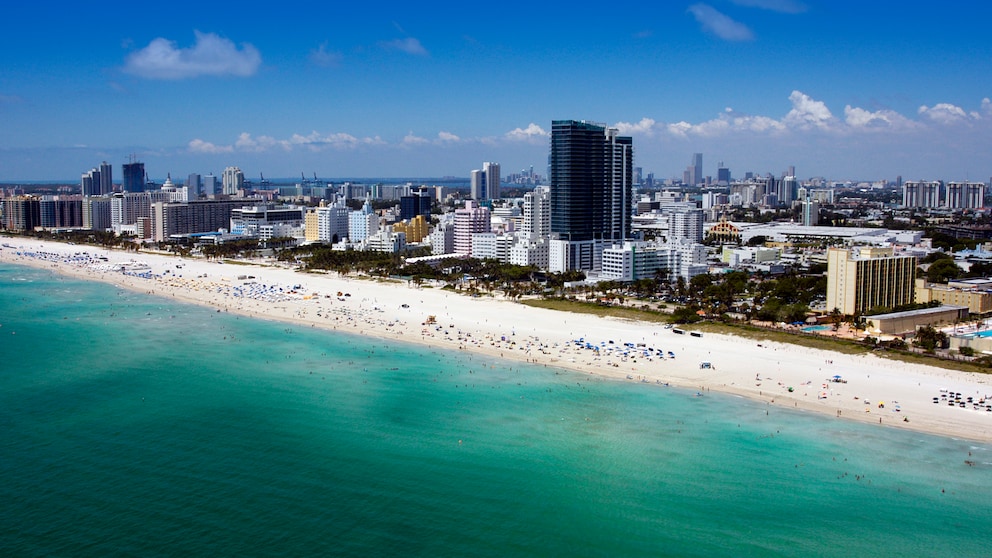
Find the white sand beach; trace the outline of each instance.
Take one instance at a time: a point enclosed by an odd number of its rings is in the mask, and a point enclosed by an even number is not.
[[[323,274],[301,273],[278,266],[228,264],[145,253],[131,253],[3,236],[0,262],[28,265],[86,279],[101,281],[138,291],[216,307],[224,311],[369,336],[425,344],[445,349],[464,350],[644,384],[646,389],[663,389],[665,385],[693,389],[703,396],[711,391],[740,395],[778,407],[796,408],[830,415],[842,420],[854,420],[985,442],[992,442],[992,414],[984,405],[992,405],[992,376],[887,360],[873,355],[852,356],[789,345],[706,333],[699,337],[650,324],[534,308],[499,298],[473,298],[440,289]],[[122,272],[124,262],[135,262]]]

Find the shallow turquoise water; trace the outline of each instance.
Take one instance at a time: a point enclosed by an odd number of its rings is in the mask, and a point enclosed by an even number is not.
[[[992,483],[992,457],[987,446],[798,413],[731,397],[599,379],[568,372],[243,318],[25,268],[0,266],[0,508],[0,555],[11,556],[203,555],[488,556],[738,556],[985,555],[992,519],[986,488]]]

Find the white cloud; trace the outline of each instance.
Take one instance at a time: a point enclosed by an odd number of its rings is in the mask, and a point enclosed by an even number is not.
[[[700,3],[689,6],[687,10],[693,15],[704,31],[708,32],[724,40],[737,42],[742,41],[749,41],[754,39],[753,32],[745,25],[736,21],[707,4]]]
[[[675,123],[664,125],[664,129],[670,136],[683,137],[695,136],[712,138],[740,132],[757,133],[773,133],[785,131],[787,127],[782,122],[769,117],[741,114],[728,107],[716,118],[697,124],[682,121]]]
[[[730,0],[735,4],[740,6],[757,8],[784,13],[795,14],[804,12],[808,9],[806,5],[801,2],[793,0]]]
[[[786,126],[781,122],[772,118],[764,116],[753,116],[743,115],[733,117],[734,125],[736,129],[754,132],[780,132],[785,130]]]
[[[667,124],[665,128],[669,134],[678,137],[687,137],[693,128],[693,125],[685,121],[681,121],[676,123]]]
[[[550,137],[550,134],[538,125],[534,123],[530,123],[526,128],[517,128],[505,134],[505,138],[512,141],[532,141],[536,140],[545,141]]]
[[[799,142],[812,134],[826,134],[836,139],[849,138],[853,146],[858,137],[887,132],[891,137],[923,142],[926,134],[945,128],[955,130],[954,126],[976,128],[979,123],[992,123],[992,99],[986,98],[973,111],[946,103],[920,107],[917,118],[911,118],[890,109],[871,110],[850,105],[843,106],[843,117],[836,117],[825,103],[795,89],[788,97],[790,109],[780,118],[742,113],[728,107],[712,118],[698,122],[680,121],[664,122],[645,116],[634,122],[621,121],[613,125],[622,135],[636,135],[641,146],[668,140],[688,140],[697,143],[729,138],[734,141],[747,141],[753,138]],[[243,132],[229,145],[211,143],[198,138],[188,142],[188,152],[208,154],[243,153],[344,150],[384,146],[388,148],[450,148],[476,145],[496,149],[546,146],[551,133],[532,121],[525,127],[519,127],[500,135],[477,137],[465,137],[444,129],[433,135],[420,136],[411,131],[404,136],[388,142],[377,136],[358,137],[344,132],[293,134],[286,139]]]
[[[380,43],[380,45],[388,50],[394,50],[404,52],[408,54],[420,56],[429,56],[429,53],[419,40],[412,37],[404,39],[397,39],[390,41]]]
[[[309,57],[310,61],[314,64],[321,67],[338,67],[343,59],[343,55],[339,52],[327,50],[327,43],[323,42],[316,50],[311,50]]]
[[[407,147],[425,145],[435,145],[439,146],[459,143],[463,141],[461,137],[452,133],[445,131],[438,132],[437,137],[433,140],[428,138],[417,136],[411,131],[402,140],[401,145]]]
[[[635,134],[644,135],[650,137],[654,135],[654,128],[656,124],[656,121],[650,118],[644,117],[638,123],[619,122],[613,126],[623,135],[631,135]]]
[[[319,151],[325,148],[344,149],[352,148],[364,145],[376,145],[383,144],[382,140],[378,137],[370,138],[371,137],[360,138],[343,132],[324,135],[314,131],[305,136],[298,134],[293,134],[290,139],[286,141],[287,145],[292,146],[301,146],[313,151]]]
[[[188,151],[199,153],[229,153],[233,152],[252,153],[263,153],[278,149],[282,151],[288,152],[298,148],[316,152],[328,149],[344,150],[361,146],[380,145],[387,144],[378,136],[361,138],[345,133],[335,133],[324,135],[314,131],[306,135],[293,134],[287,139],[278,139],[271,136],[261,135],[256,137],[247,132],[240,133],[233,145],[218,145],[198,139],[191,140],[188,145]]]
[[[888,110],[869,111],[865,109],[846,105],[844,111],[846,124],[853,129],[882,130],[897,130],[913,128],[918,126],[917,123],[894,111]]]
[[[766,136],[791,135],[795,137],[808,132],[826,132],[839,136],[850,136],[881,131],[906,133],[932,130],[934,124],[951,125],[958,123],[970,125],[980,121],[992,122],[992,99],[986,98],[981,101],[981,108],[970,112],[960,107],[944,103],[918,109],[921,119],[915,120],[890,109],[870,110],[849,105],[845,105],[843,120],[837,118],[823,101],[818,100],[796,89],[788,96],[792,108],[780,119],[767,116],[742,114],[729,107],[713,119],[695,123],[686,121],[662,122],[646,117],[636,123],[620,122],[614,125],[622,134],[636,134],[646,138],[658,136],[682,139],[694,138],[707,139],[759,134]]]
[[[802,129],[813,128],[828,129],[837,121],[830,111],[822,101],[817,101],[795,89],[790,95],[789,99],[793,106],[789,113],[784,117],[783,122],[788,126]]]
[[[411,130],[402,140],[402,144],[406,146],[411,146],[428,144],[431,142],[428,139],[414,135]]]
[[[273,147],[280,146],[284,149],[290,148],[288,142],[283,141],[279,141],[269,136],[262,135],[257,138],[253,138],[250,133],[244,132],[240,134],[235,142],[234,146],[238,151],[247,152],[253,152],[258,153],[267,151]]]
[[[242,44],[240,49],[231,41],[212,33],[202,33],[195,30],[195,44],[188,48],[177,48],[176,43],[164,38],[156,38],[146,47],[129,55],[124,66],[124,72],[150,79],[176,80],[204,76],[235,76],[246,77],[255,74],[261,63],[260,51],[248,43]]]
[[[213,143],[204,141],[198,138],[192,140],[188,143],[187,150],[193,153],[208,154],[230,153],[234,151],[234,147],[230,146],[217,145]]]
[[[952,104],[946,103],[938,103],[932,107],[922,106],[918,109],[918,114],[934,122],[941,124],[953,124],[973,118],[977,119],[978,115],[975,113],[968,114],[962,108]]]

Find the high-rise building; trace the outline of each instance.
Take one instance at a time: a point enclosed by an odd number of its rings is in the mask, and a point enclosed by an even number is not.
[[[552,271],[581,270],[598,270],[604,243],[620,242],[631,235],[631,204],[633,196],[633,149],[631,137],[618,136],[618,130],[586,121],[564,120],[552,122],[550,199],[552,244],[549,265]]]
[[[487,199],[500,199],[501,195],[500,187],[501,183],[500,168],[499,163],[491,162],[483,162],[483,171],[485,174],[486,188],[489,198]]]
[[[476,201],[486,199],[485,183],[484,172],[479,169],[471,170],[470,177],[470,197]]]
[[[890,308],[914,302],[914,284],[917,260],[915,256],[895,256],[893,248],[859,247],[852,249],[834,248],[828,249],[827,309],[838,309],[843,315],[861,315],[873,308]]]
[[[203,192],[203,187],[201,175],[197,173],[192,173],[188,175],[186,183],[190,199],[197,199]]]
[[[83,227],[82,208],[82,196],[76,195],[63,196],[55,195],[46,195],[41,198],[39,204],[39,225],[46,229],[69,228],[79,228]]]
[[[430,231],[429,218],[422,215],[418,215],[406,222],[393,224],[393,232],[398,233],[404,233],[406,238],[406,242],[411,243],[419,243],[429,236]]]
[[[100,171],[100,180],[99,187],[100,195],[107,195],[113,193],[112,165],[104,160],[100,166],[99,173]]]
[[[951,209],[980,208],[984,207],[984,200],[985,184],[978,182],[948,182],[946,186],[946,198],[944,206]]]
[[[529,235],[533,238],[549,238],[551,231],[550,196],[550,189],[545,186],[538,186],[532,191],[524,194],[523,213],[523,233]]]
[[[348,236],[350,242],[361,242],[366,240],[378,232],[380,228],[379,217],[372,209],[370,199],[367,198],[361,209],[357,211],[353,211],[349,213],[348,222],[349,231]]]
[[[731,176],[730,169],[724,166],[723,162],[720,162],[718,168],[717,176],[717,180],[718,184],[723,185],[728,185],[731,180]]]
[[[222,192],[226,195],[237,195],[239,191],[244,188],[244,175],[240,168],[231,166],[224,169],[222,176]]]
[[[423,216],[429,221],[431,216],[432,198],[427,192],[414,192],[409,195],[400,196],[400,219],[405,221],[410,220],[418,216]]]
[[[690,186],[695,186],[703,182],[702,160],[703,154],[701,153],[693,153],[692,162],[687,168],[683,177],[683,181]]]
[[[122,183],[122,190],[125,192],[143,192],[145,189],[145,171],[143,163],[134,161],[132,157],[131,162],[123,164]]]
[[[903,207],[910,208],[935,208],[940,207],[941,203],[942,193],[944,185],[942,181],[905,181],[903,187]]]
[[[17,196],[13,197],[7,197],[2,199],[3,210],[2,214],[3,220],[3,228],[15,231],[29,231],[40,225],[40,199],[35,196]]]
[[[779,204],[788,205],[797,199],[798,187],[798,181],[794,175],[788,175],[777,183],[776,195]]]
[[[803,226],[817,226],[819,223],[819,209],[820,205],[818,201],[814,199],[810,191],[805,191],[803,195],[800,199],[802,203],[801,210],[801,221]]]
[[[149,226],[152,239],[157,242],[168,240],[172,235],[211,232],[217,231],[222,228],[227,229],[230,225],[230,218],[233,210],[242,207],[246,204],[245,200],[201,200],[182,203],[158,202],[152,204]]]
[[[101,179],[101,172],[95,168],[86,173],[82,173],[80,185],[81,193],[84,197],[96,196],[101,195],[100,189]]]
[[[670,222],[668,240],[673,241],[687,239],[693,242],[700,242],[703,240],[704,222],[704,212],[700,209],[679,207],[670,212]]]
[[[111,229],[111,201],[110,197],[102,196],[100,197],[88,197],[83,199],[82,210],[83,228],[91,230],[99,230],[101,231]]]
[[[153,202],[151,192],[125,192],[113,194],[110,201],[111,213],[111,226],[115,231],[119,231],[122,226],[136,223],[138,218],[151,216],[151,207]]]
[[[216,176],[210,173],[202,177],[203,183],[202,187],[204,195],[211,197],[221,193],[219,183]]]
[[[349,233],[349,211],[343,199],[339,199],[328,205],[323,201],[311,212],[306,215],[308,219],[313,216],[312,230],[309,220],[307,224],[306,239],[310,243],[317,241],[335,244],[348,237]]]
[[[471,171],[470,184],[470,196],[477,201],[496,199],[500,199],[500,164],[492,162],[484,162],[481,170],[475,170]]]
[[[450,222],[446,223],[442,222],[429,234],[432,250],[432,254],[436,255],[447,254],[452,254],[454,251],[454,225]]]
[[[469,200],[465,202],[465,208],[455,209],[454,234],[454,253],[471,256],[472,252],[472,235],[479,233],[486,233],[491,231],[491,217],[489,209],[485,207],[481,207],[473,201]]]

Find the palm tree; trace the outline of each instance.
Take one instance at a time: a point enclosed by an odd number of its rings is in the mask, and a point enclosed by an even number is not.
[[[839,330],[842,320],[842,315],[840,309],[835,307],[830,313],[831,318],[833,323],[834,329],[835,332]]]

